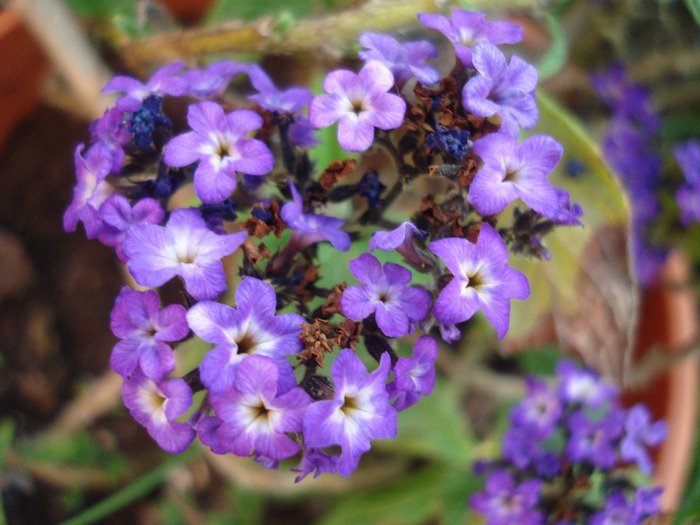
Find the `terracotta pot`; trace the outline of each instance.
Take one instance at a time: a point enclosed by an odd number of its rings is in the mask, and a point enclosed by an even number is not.
[[[7,137],[17,124],[30,115],[38,106],[40,101],[39,92],[42,79],[47,70],[48,61],[38,44],[23,24],[17,13],[9,8],[0,11],[0,155],[4,149]]]
[[[665,488],[661,501],[663,510],[671,512],[679,507],[692,461],[694,437],[697,415],[699,356],[694,353],[674,363],[663,373],[656,377],[639,390],[625,393],[622,400],[629,406],[638,402],[644,402],[650,409],[655,419],[662,418],[668,423],[668,435],[655,454],[656,466],[654,477],[656,483]],[[654,347],[672,350],[688,345],[698,335],[696,298],[690,289],[686,287],[690,277],[690,271],[687,262],[680,253],[674,252],[669,257],[664,267],[659,284],[644,291],[636,352],[635,356],[638,360]]]

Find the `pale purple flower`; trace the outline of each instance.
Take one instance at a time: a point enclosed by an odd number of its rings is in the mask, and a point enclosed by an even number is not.
[[[238,286],[235,294],[236,308],[213,301],[202,301],[191,307],[187,314],[187,322],[197,336],[217,346],[206,354],[199,368],[202,382],[212,393],[219,394],[229,390],[233,384],[237,368],[246,356],[258,354],[272,358],[278,367],[279,391],[284,392],[296,385],[293,369],[285,355],[297,353],[304,346],[299,338],[304,318],[294,312],[276,315],[277,299],[274,289],[264,281],[251,277],[245,277]]]
[[[578,219],[584,214],[582,207],[577,203],[571,203],[569,193],[560,188],[554,188],[558,198],[559,210],[553,217],[550,217],[555,223],[572,226],[579,226],[584,227],[583,223]]]
[[[197,209],[175,209],[165,226],[146,224],[133,225],[128,230],[122,245],[128,260],[127,267],[138,284],[151,287],[161,286],[178,274],[183,279],[188,292],[197,300],[216,299],[226,288],[226,277],[221,259],[232,253],[243,243],[247,236],[246,231],[224,235],[218,235],[210,231]]]
[[[635,462],[641,471],[646,474],[650,474],[653,469],[653,463],[647,449],[659,445],[663,440],[667,431],[667,427],[664,421],[651,422],[651,415],[647,407],[642,404],[636,404],[628,410],[625,420],[625,434],[620,443],[620,456],[623,461]]]
[[[241,73],[247,72],[250,66],[246,64],[238,64],[232,61],[227,60],[210,64],[206,69],[190,69],[181,76],[187,82],[189,94],[195,97],[209,97],[215,94],[223,92],[234,77]]]
[[[504,434],[502,440],[502,449],[503,457],[509,460],[518,469],[524,471],[537,464],[543,453],[540,440],[532,428],[510,427]]]
[[[664,489],[660,487],[651,488],[639,487],[636,492],[632,504],[634,517],[642,522],[646,518],[658,514],[661,510],[659,503],[659,498]]]
[[[533,377],[527,377],[527,396],[513,408],[510,413],[511,426],[529,430],[539,439],[545,439],[551,435],[559,421],[563,411],[562,407],[557,396],[548,388],[547,384]]]
[[[700,140],[694,139],[683,144],[677,145],[674,149],[673,153],[683,173],[686,182],[678,188],[676,192],[676,200],[681,211],[680,219],[683,224],[687,226],[700,221]]]
[[[182,305],[173,304],[161,309],[159,295],[154,291],[139,292],[124,287],[117,298],[111,314],[110,329],[121,340],[114,346],[110,359],[110,367],[124,378],[138,368],[149,378],[158,380],[175,369],[175,356],[171,347],[164,343],[181,340],[190,333],[185,317],[186,311]]]
[[[547,177],[553,170],[563,154],[563,147],[550,136],[542,135],[532,135],[519,145],[517,138],[500,133],[491,133],[474,142],[472,149],[482,160],[483,164],[476,174],[469,188],[468,200],[479,214],[486,216],[501,212],[514,200],[519,198],[539,214],[552,219],[559,217],[561,208],[558,195]]]
[[[343,476],[348,476],[356,469],[360,456],[370,449],[370,440],[375,439],[395,438],[397,434],[397,413],[390,403],[385,383],[391,370],[391,359],[387,353],[382,354],[379,367],[370,374],[362,362],[351,349],[347,348],[339,353],[332,366],[331,376],[335,385],[335,397],[331,400],[316,401],[308,407],[304,420],[304,433],[305,445],[314,449],[339,445],[342,450],[337,465],[337,471]]]
[[[616,397],[618,393],[616,386],[601,380],[597,374],[591,370],[580,367],[570,360],[564,360],[557,363],[556,373],[560,380],[557,392],[563,402],[569,404],[579,404],[596,410]]]
[[[377,325],[387,337],[400,337],[408,333],[411,325],[424,319],[428,312],[431,300],[428,292],[418,287],[408,285],[412,278],[411,271],[399,265],[388,262],[383,265],[377,258],[367,252],[349,262],[349,268],[354,277],[364,284],[348,286],[343,292],[340,302],[343,315],[354,320],[362,320],[375,313]]]
[[[431,86],[440,80],[440,74],[425,62],[427,57],[434,58],[438,56],[437,48],[427,41],[420,41],[401,43],[390,36],[376,33],[364,32],[359,37],[359,43],[367,49],[359,52],[359,56],[363,61],[378,60],[389,69],[398,83],[402,84],[412,77],[416,77],[418,81],[427,86]]]
[[[276,111],[282,113],[297,113],[303,108],[309,104],[313,97],[312,93],[308,88],[300,86],[295,86],[281,90],[277,88],[265,71],[258,64],[254,64],[249,67],[248,73],[252,86],[259,92],[247,97],[262,107],[271,111]]]
[[[108,153],[113,163],[109,173],[115,173],[119,171],[123,164],[125,156],[123,146],[128,143],[131,138],[131,134],[123,124],[124,112],[116,108],[112,108],[105,111],[104,115],[92,123],[89,129],[91,138],[96,147],[104,148]]]
[[[631,505],[627,502],[623,492],[614,492],[607,497],[604,510],[594,513],[589,520],[589,525],[641,525],[642,521],[634,517],[634,510]]]
[[[156,381],[147,377],[137,368],[130,376],[124,379],[122,392],[125,405],[134,419],[146,428],[149,434],[164,451],[174,454],[182,453],[195,437],[196,433],[192,427],[185,423],[173,421],[188,410],[192,403],[192,391],[183,379],[177,377]]]
[[[623,428],[622,415],[617,411],[610,411],[597,421],[592,421],[584,411],[576,411],[567,418],[567,425],[571,434],[565,448],[566,457],[573,462],[587,462],[595,466],[606,469],[613,467],[617,460],[617,445],[622,434]]]
[[[453,278],[440,293],[434,304],[433,313],[438,321],[446,323],[457,323],[469,320],[477,310],[481,309],[498,334],[499,338],[503,338],[508,330],[511,298],[523,300],[529,296],[529,287],[526,277],[518,271],[508,266],[508,251],[500,235],[489,224],[483,223],[476,245],[463,238],[447,238],[429,243],[430,249],[443,260],[448,270],[453,274]]]
[[[304,414],[311,401],[309,395],[300,388],[295,387],[278,396],[278,367],[274,359],[261,355],[252,355],[246,357],[237,367],[235,380],[232,387],[224,393],[210,395],[210,401],[216,415],[222,422],[216,431],[221,444],[234,454],[241,456],[247,456],[254,454],[273,460],[280,460],[294,455],[299,449],[299,445],[285,434],[289,432],[298,432],[302,430]]]
[[[289,185],[293,200],[284,204],[280,212],[280,217],[293,231],[287,244],[297,246],[301,249],[314,243],[327,240],[337,249],[341,251],[347,251],[351,243],[350,235],[339,228],[345,223],[339,219],[318,214],[305,212],[303,199],[294,184],[290,180]]]
[[[221,455],[225,454],[229,451],[221,442],[218,435],[218,430],[223,422],[222,420],[215,416],[208,416],[201,419],[197,425],[197,434],[200,440],[204,445],[208,446],[213,453]]]
[[[271,171],[274,164],[274,157],[264,142],[246,137],[249,133],[263,126],[263,119],[256,113],[250,110],[231,111],[227,116],[220,105],[211,101],[204,101],[188,106],[187,121],[193,130],[175,137],[166,144],[163,159],[168,166],[183,167],[199,161],[198,165],[194,172],[194,185],[198,196],[204,203],[213,204],[221,202],[230,196],[237,184],[237,171],[250,175],[263,175]]]
[[[393,407],[398,411],[402,411],[417,403],[421,396],[429,395],[433,390],[435,382],[435,368],[434,364],[438,353],[438,345],[436,340],[428,334],[419,338],[415,343],[413,349],[413,357],[400,357],[394,367],[395,380],[387,385],[387,390],[391,399],[397,398]]]
[[[146,83],[129,76],[119,75],[111,79],[102,89],[102,93],[122,92],[126,94],[117,100],[116,107],[123,111],[133,111],[138,109],[144,99],[151,95],[164,96],[162,95],[181,96],[188,92],[188,83],[182,78],[175,75],[183,68],[183,63],[177,62],[158,69]]]
[[[339,120],[338,141],[341,147],[347,151],[365,151],[373,144],[375,127],[385,130],[394,129],[402,125],[406,109],[406,102],[399,96],[388,92],[394,86],[394,79],[390,70],[379,61],[371,60],[364,65],[358,74],[348,70],[337,70],[328,74],[323,83],[323,88],[328,94],[318,95],[311,102],[309,109],[309,121],[315,128],[325,128]]]
[[[423,264],[427,262],[425,258],[417,252],[413,240],[416,238],[423,239],[427,236],[427,232],[419,229],[411,222],[404,221],[396,228],[390,232],[382,231],[375,232],[370,239],[369,244],[370,252],[379,249],[385,251],[390,251],[395,250],[405,258],[408,263],[415,267],[420,268]]]
[[[511,474],[504,470],[494,470],[486,479],[484,491],[473,494],[469,499],[470,507],[480,513],[486,515],[486,525],[539,525],[544,523],[544,516],[535,508],[539,502],[542,482],[536,479],[530,479],[518,484]]]
[[[99,214],[103,222],[103,227],[98,236],[99,240],[107,246],[114,247],[118,257],[123,263],[128,260],[122,248],[122,244],[129,227],[135,224],[161,224],[166,214],[158,201],[151,198],[144,198],[136,202],[132,208],[127,198],[120,194],[113,194],[102,205],[99,210]]]
[[[316,448],[305,448],[298,467],[289,469],[292,471],[301,473],[295,479],[295,483],[299,482],[305,478],[310,473],[314,472],[314,479],[324,472],[329,473],[337,473],[338,456],[334,456],[328,455]]]
[[[418,14],[418,19],[426,26],[441,32],[454,44],[456,57],[467,67],[472,68],[472,47],[479,42],[490,42],[494,44],[511,44],[520,42],[523,37],[522,28],[517,25],[502,21],[492,22],[487,22],[483,13],[473,12],[457,9],[451,9],[452,19],[439,15],[422,13]]]
[[[71,232],[76,230],[78,222],[83,222],[87,238],[96,238],[104,226],[98,212],[100,207],[114,191],[114,187],[105,180],[112,167],[112,159],[109,153],[105,148],[97,147],[90,147],[83,158],[82,153],[85,144],[80,144],[75,148],[74,159],[76,171],[76,184],[73,191],[73,199],[63,216],[63,226],[65,231]]]
[[[472,57],[475,69],[480,73],[468,81],[462,92],[464,108],[476,116],[489,117],[498,114],[502,121],[500,132],[517,137],[519,124],[525,129],[531,129],[537,123],[538,113],[535,97],[535,89],[537,82],[537,70],[531,65],[514,54],[507,65],[505,55],[496,47],[489,43],[480,43],[474,47]]]

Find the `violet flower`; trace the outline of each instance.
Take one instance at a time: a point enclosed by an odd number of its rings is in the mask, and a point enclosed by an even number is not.
[[[544,382],[532,377],[526,378],[527,386],[527,396],[516,405],[510,413],[510,419],[512,426],[530,431],[539,439],[545,439],[551,435],[555,427],[559,423],[563,410],[558,398],[548,387]]]
[[[428,334],[417,339],[413,348],[413,357],[400,357],[394,367],[395,380],[387,385],[387,389],[390,399],[397,398],[393,406],[398,411],[402,411],[416,404],[421,396],[427,396],[432,392],[435,382],[435,369],[434,365],[438,352],[438,345],[436,340]]]
[[[419,268],[429,262],[421,255],[416,250],[413,240],[415,238],[423,239],[427,236],[427,232],[419,229],[411,222],[404,221],[396,228],[390,232],[380,231],[375,232],[371,237],[369,243],[370,252],[379,249],[385,251],[391,251],[395,250],[404,257],[407,262],[413,266]]]
[[[250,133],[263,125],[263,118],[251,110],[237,110],[225,115],[222,107],[215,102],[203,101],[189,106],[187,120],[193,131],[182,134],[171,139],[165,147],[163,159],[168,166],[183,167],[199,161],[198,165],[194,172],[194,185],[198,196],[204,203],[213,204],[221,202],[230,196],[237,184],[237,171],[250,175],[264,175],[272,170],[274,163],[274,157],[264,142],[256,139],[244,138]]]
[[[678,188],[676,194],[676,200],[681,212],[680,220],[686,226],[700,221],[700,140],[695,139],[676,146],[673,151],[675,158],[680,166],[686,182]]]
[[[544,517],[541,512],[534,509],[539,502],[542,482],[536,479],[530,479],[518,484],[511,474],[504,470],[495,470],[486,479],[484,491],[473,494],[469,499],[470,507],[480,513],[486,515],[486,525],[493,525],[539,525],[543,523]]]
[[[641,525],[642,521],[635,519],[632,506],[628,504],[624,495],[622,492],[614,492],[608,496],[605,505],[605,509],[595,513],[590,517],[589,524],[594,525]]]
[[[107,246],[114,247],[118,257],[122,262],[126,263],[128,259],[123,250],[122,244],[129,227],[136,224],[161,224],[166,214],[157,200],[150,198],[144,198],[136,202],[132,208],[128,200],[123,195],[115,194],[109,197],[102,205],[99,210],[99,214],[103,222],[103,227],[98,236],[99,240]]]
[[[196,434],[194,429],[185,423],[173,421],[178,417],[184,414],[192,404],[192,391],[183,379],[177,377],[156,381],[147,377],[137,368],[130,376],[124,379],[122,392],[125,405],[134,419],[146,428],[149,434],[164,451],[174,454],[178,454],[184,451],[194,438]]]
[[[616,398],[618,394],[617,388],[613,385],[601,380],[597,374],[591,370],[579,367],[573,362],[569,360],[561,360],[556,367],[556,374],[561,379],[556,393],[565,404],[579,404],[593,409],[597,409]]]
[[[332,366],[331,376],[335,385],[335,397],[331,400],[316,401],[308,407],[304,420],[304,433],[305,445],[314,449],[339,445],[342,449],[337,465],[337,472],[346,477],[356,469],[360,456],[370,449],[371,439],[395,438],[397,434],[397,413],[390,403],[385,383],[391,370],[391,360],[387,353],[382,354],[379,367],[370,374],[362,362],[351,349],[347,348],[339,353]]]
[[[469,188],[468,200],[480,215],[486,216],[501,212],[514,200],[519,198],[539,214],[552,219],[559,217],[561,208],[558,194],[547,178],[553,170],[563,154],[563,147],[551,137],[544,135],[532,135],[520,145],[516,138],[500,133],[492,133],[476,141],[471,149],[482,159],[484,164],[477,172]]]
[[[251,84],[259,92],[248,96],[249,99],[254,101],[261,107],[271,111],[275,111],[281,113],[297,113],[311,102],[313,95],[308,88],[300,86],[295,86],[282,90],[278,89],[265,71],[258,64],[254,64],[249,67],[248,72]]]
[[[112,162],[110,173],[116,173],[121,169],[125,158],[124,145],[128,143],[131,138],[131,133],[127,130],[123,124],[124,112],[116,108],[112,108],[105,111],[104,115],[92,123],[89,130],[92,141],[96,147],[104,148],[108,153]]]
[[[650,474],[653,469],[653,464],[647,448],[659,445],[663,440],[668,430],[664,421],[657,421],[651,424],[651,415],[647,407],[642,404],[637,404],[628,410],[624,423],[625,434],[620,443],[620,456],[623,461],[635,462],[641,471],[646,474]]]
[[[523,32],[520,26],[503,21],[487,22],[483,13],[473,12],[453,8],[451,12],[452,18],[439,15],[422,13],[418,14],[418,18],[425,26],[440,31],[454,44],[456,55],[463,65],[469,68],[473,68],[472,57],[472,47],[479,42],[490,42],[494,44],[513,44],[521,41],[523,37]]]
[[[102,220],[99,215],[98,210],[108,197],[114,192],[114,188],[105,180],[112,167],[112,157],[106,149],[101,147],[90,147],[83,158],[82,153],[85,144],[80,144],[75,148],[74,159],[76,171],[76,184],[73,191],[73,199],[63,216],[63,227],[66,232],[72,232],[76,230],[78,222],[83,222],[87,238],[91,239],[97,237],[103,226]]]
[[[359,57],[364,61],[378,60],[388,68],[394,76],[396,82],[402,85],[414,75],[419,82],[427,86],[430,86],[440,81],[440,74],[425,62],[427,57],[434,58],[438,56],[437,48],[427,41],[421,41],[401,43],[390,36],[376,33],[365,32],[359,35],[359,43],[368,50],[358,52]]]
[[[186,310],[182,305],[173,304],[160,310],[160,298],[155,291],[138,292],[124,287],[117,298],[111,314],[110,329],[121,340],[114,346],[110,359],[110,367],[122,377],[127,377],[138,368],[150,379],[158,380],[175,369],[175,356],[171,347],[164,343],[181,340],[189,334],[189,328],[185,318]]]
[[[309,120],[312,126],[318,128],[325,128],[338,121],[338,142],[345,151],[358,152],[367,150],[373,144],[375,127],[385,130],[394,129],[402,125],[406,109],[406,102],[399,96],[388,92],[394,85],[394,78],[390,70],[379,61],[371,60],[364,65],[358,74],[348,70],[337,70],[328,74],[323,83],[323,88],[328,94],[318,95],[311,102],[309,109]]]
[[[415,286],[407,287],[413,276],[409,270],[397,264],[389,263],[382,265],[378,259],[369,253],[363,253],[360,257],[349,262],[349,268],[354,277],[364,284],[348,286],[343,292],[340,302],[343,315],[354,320],[365,319],[374,313],[378,327],[387,337],[400,337],[408,333],[411,325],[424,319],[430,307],[430,293]]]
[[[230,389],[233,384],[237,368],[246,356],[259,354],[269,357],[278,365],[279,391],[284,392],[296,385],[293,369],[286,356],[297,353],[304,346],[299,338],[304,318],[296,313],[275,314],[277,306],[277,297],[271,285],[252,277],[245,277],[238,286],[235,295],[237,308],[211,301],[202,301],[191,307],[187,314],[187,322],[195,334],[204,340],[218,345],[207,353],[199,367],[202,382],[213,394],[220,394]]]
[[[165,94],[173,96],[182,96],[188,92],[189,85],[183,78],[175,76],[183,67],[182,61],[168,65],[156,71],[146,83],[131,77],[122,75],[115,76],[102,88],[102,93],[122,92],[126,93],[116,101],[116,107],[123,111],[133,111],[138,109],[144,99],[151,95],[163,96]]]
[[[232,79],[241,73],[247,72],[250,66],[246,64],[238,64],[229,60],[211,63],[206,69],[190,69],[181,76],[187,82],[189,95],[196,97],[208,97],[224,91]]]
[[[576,411],[567,418],[567,424],[571,434],[565,448],[566,457],[573,462],[581,462],[585,461],[595,466],[606,469],[613,467],[617,460],[617,445],[623,429],[621,414],[611,411],[607,413],[599,420],[593,421],[582,411]]]
[[[472,77],[464,87],[462,94],[464,108],[475,115],[482,117],[488,117],[498,114],[502,121],[500,132],[517,138],[519,124],[525,129],[531,129],[537,123],[538,113],[535,98],[535,89],[537,82],[537,70],[531,65],[514,54],[508,65],[502,52],[492,44],[485,42],[476,45],[473,49],[472,60],[479,75]]]
[[[314,472],[314,478],[317,478],[322,472],[331,473],[337,473],[338,456],[334,456],[328,455],[321,451],[315,448],[305,448],[298,467],[289,469],[292,471],[301,473],[295,479],[295,484],[304,479],[310,473]]]
[[[278,396],[278,365],[273,359],[262,355],[252,355],[245,358],[236,369],[236,377],[232,387],[224,393],[211,395],[210,401],[217,417],[222,420],[217,432],[221,444],[234,454],[241,456],[247,456],[254,454],[273,460],[285,459],[295,454],[299,449],[299,445],[284,433],[302,431],[304,414],[312,399],[302,388],[295,387]]]
[[[200,420],[197,425],[197,434],[202,444],[209,447],[212,452],[220,455],[225,454],[229,451],[222,443],[218,435],[218,429],[224,421],[215,416],[207,416]]]
[[[130,272],[139,285],[152,287],[161,286],[178,274],[183,279],[188,292],[197,300],[216,299],[226,288],[226,279],[221,258],[232,253],[243,243],[247,236],[246,231],[224,235],[217,235],[208,229],[204,220],[196,209],[175,209],[165,226],[146,224],[133,225],[128,230],[122,246],[125,254],[129,259],[127,265]]]
[[[457,323],[469,320],[477,310],[481,309],[498,334],[499,338],[503,338],[508,330],[511,298],[523,300],[529,296],[529,287],[526,276],[507,265],[508,251],[500,235],[488,223],[483,223],[476,245],[463,238],[447,238],[429,243],[430,249],[443,260],[448,270],[453,274],[453,278],[440,293],[433,307],[433,314],[438,321],[446,323]]]

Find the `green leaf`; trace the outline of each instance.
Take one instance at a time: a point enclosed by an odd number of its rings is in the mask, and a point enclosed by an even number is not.
[[[685,0],[686,6],[692,15],[698,25],[700,25],[700,1],[696,0]]]
[[[92,19],[107,19],[119,14],[136,12],[137,0],[67,0],[68,6],[79,16]]]
[[[550,13],[545,13],[544,16],[551,34],[552,42],[548,50],[541,60],[538,67],[538,79],[540,82],[556,74],[564,65],[568,56],[568,44],[565,33],[558,17]]]
[[[438,378],[432,393],[424,397],[415,405],[409,409],[400,413],[398,417],[398,437],[392,441],[376,441],[377,447],[385,450],[443,462],[448,465],[457,466],[467,470],[473,459],[476,440],[467,424],[466,419],[461,416],[460,400],[455,387]]]

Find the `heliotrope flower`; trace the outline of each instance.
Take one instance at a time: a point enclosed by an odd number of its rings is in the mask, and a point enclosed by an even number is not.
[[[144,198],[136,202],[132,208],[127,198],[120,194],[113,194],[102,205],[99,210],[99,214],[103,222],[103,227],[98,236],[99,240],[107,246],[114,247],[118,258],[123,262],[127,262],[127,258],[122,249],[122,243],[129,227],[135,224],[160,224],[166,215],[158,201],[150,198]]]
[[[110,173],[115,173],[119,171],[123,164],[125,156],[124,145],[128,143],[131,138],[131,133],[127,130],[123,124],[124,112],[116,108],[112,108],[105,111],[104,116],[94,121],[90,127],[90,133],[91,139],[96,147],[104,148],[108,153],[112,160],[112,165]]]
[[[271,111],[276,111],[282,113],[296,113],[309,104],[313,97],[312,93],[308,88],[301,86],[295,86],[281,90],[277,88],[265,71],[258,64],[254,64],[249,67],[248,72],[251,84],[258,92],[247,97],[254,101],[260,106]]]
[[[403,84],[414,75],[423,85],[430,86],[440,81],[440,74],[425,62],[427,57],[434,58],[438,56],[437,48],[427,41],[421,41],[401,43],[390,36],[376,33],[365,32],[359,35],[359,43],[367,49],[358,53],[359,57],[364,61],[377,60],[383,63],[391,71],[397,83]]]
[[[653,468],[653,464],[647,448],[657,446],[663,441],[667,430],[666,423],[662,421],[651,422],[651,415],[647,407],[642,404],[637,404],[628,410],[624,423],[625,433],[620,443],[620,456],[623,461],[632,461],[636,463],[640,470],[646,474],[650,474]]]
[[[208,229],[204,220],[196,209],[178,209],[173,211],[165,226],[146,224],[133,225],[128,230],[122,245],[128,260],[127,267],[138,284],[151,287],[161,286],[178,274],[183,279],[188,292],[197,300],[216,299],[226,288],[226,277],[221,260],[224,256],[233,253],[247,237],[246,231],[224,235],[217,235]]]
[[[418,14],[418,19],[426,26],[441,32],[454,44],[456,57],[467,67],[472,68],[472,47],[479,42],[490,42],[494,44],[512,44],[522,41],[523,33],[521,26],[502,21],[487,22],[483,13],[473,12],[457,9],[451,9],[452,19],[441,15],[422,13]]]
[[[183,339],[190,332],[185,318],[186,310],[182,305],[172,304],[160,310],[160,298],[155,291],[138,292],[125,287],[117,299],[111,314],[110,326],[114,334],[121,339],[114,347],[110,359],[110,365],[114,371],[125,378],[138,368],[150,379],[158,380],[175,369],[175,356],[171,347],[165,343]]]
[[[496,470],[489,475],[485,483],[484,491],[473,494],[469,500],[469,505],[475,510],[486,515],[486,525],[539,525],[543,522],[544,516],[540,511],[536,510],[536,506],[539,502],[542,482],[536,479],[530,479],[518,484],[511,474],[504,470]]]
[[[151,95],[161,96],[165,94],[173,96],[181,96],[188,92],[189,85],[182,77],[175,76],[183,68],[183,63],[177,62],[168,65],[157,70],[146,83],[129,76],[118,75],[111,79],[102,89],[102,93],[122,92],[126,93],[117,100],[116,107],[123,111],[134,111],[139,107],[144,99]]]
[[[553,170],[563,154],[563,147],[551,137],[544,135],[533,135],[520,144],[516,138],[500,133],[492,133],[476,141],[471,149],[483,160],[483,165],[477,172],[469,188],[468,200],[476,209],[479,214],[486,216],[501,212],[514,200],[519,198],[534,210],[544,216],[553,219],[560,216],[561,207],[558,194],[547,178]]]
[[[560,399],[566,404],[579,404],[596,409],[611,401],[617,396],[618,392],[615,386],[600,379],[598,375],[591,370],[580,367],[570,360],[561,360],[556,367],[556,372],[560,380],[557,392]]]
[[[222,93],[232,79],[241,73],[248,72],[249,64],[238,64],[229,60],[225,60],[210,64],[206,69],[191,69],[185,72],[182,77],[187,83],[189,88],[188,92],[191,96],[198,97],[209,97],[217,93]]]
[[[76,184],[73,191],[73,199],[63,216],[63,226],[65,231],[71,232],[76,230],[78,222],[83,222],[87,238],[96,238],[104,226],[98,212],[100,207],[115,190],[105,179],[112,169],[112,156],[105,148],[97,147],[90,147],[83,158],[82,152],[85,144],[81,144],[76,147],[74,154],[74,159],[76,171]]]
[[[525,129],[531,129],[537,123],[538,113],[535,98],[535,89],[537,82],[537,70],[530,64],[515,55],[512,56],[508,65],[502,52],[494,45],[485,42],[477,44],[473,49],[472,58],[474,66],[479,74],[471,78],[463,88],[462,97],[464,108],[475,115],[482,117],[489,117],[497,114],[501,117],[502,123],[500,128],[501,132],[514,137],[518,136],[518,123]]]
[[[481,309],[498,334],[499,338],[503,338],[508,330],[510,309],[509,301],[513,298],[523,300],[529,296],[529,287],[526,277],[518,271],[508,266],[508,251],[502,238],[490,225],[483,223],[476,245],[463,238],[444,238],[430,243],[429,248],[442,259],[453,278],[440,293],[434,304],[433,313],[438,321],[446,323],[459,323],[471,318],[476,311]]]
[[[217,434],[221,444],[234,454],[241,456],[248,456],[254,454],[273,460],[280,460],[294,455],[299,449],[299,445],[285,434],[289,432],[301,432],[305,410],[311,403],[311,399],[305,391],[296,386],[278,396],[278,367],[274,359],[261,355],[253,355],[245,358],[236,369],[236,376],[232,387],[224,393],[210,396],[210,401],[216,415],[222,422],[218,428]]]
[[[673,152],[676,159],[681,168],[686,182],[678,188],[676,192],[676,200],[681,211],[680,221],[685,225],[688,226],[695,222],[700,222],[700,140],[691,140],[687,142],[676,146]]]
[[[592,420],[584,411],[576,411],[567,418],[567,424],[571,434],[566,447],[566,457],[573,462],[587,462],[595,466],[603,468],[611,468],[617,460],[617,442],[622,433],[623,427],[621,414],[611,411],[598,420]]]
[[[374,233],[370,239],[369,244],[370,252],[379,249],[385,251],[391,251],[395,250],[405,258],[408,263],[419,268],[426,261],[424,257],[417,252],[414,243],[414,238],[424,239],[428,233],[419,229],[412,222],[404,221],[396,228],[388,232],[384,231],[378,231]]]
[[[427,396],[432,392],[435,382],[435,369],[434,365],[438,352],[437,341],[432,337],[427,335],[418,338],[413,347],[413,357],[400,357],[394,367],[395,380],[387,385],[387,390],[391,399],[395,399],[394,408],[398,411],[402,411],[416,404],[422,395]]]
[[[340,302],[343,315],[354,320],[365,319],[374,313],[378,327],[389,337],[400,337],[408,333],[412,323],[416,323],[424,319],[430,306],[430,294],[421,288],[407,286],[412,278],[411,271],[399,265],[387,262],[382,266],[378,259],[369,253],[365,253],[348,263],[350,271],[363,285],[348,286],[343,292]]]
[[[557,396],[552,392],[544,382],[532,377],[526,378],[527,386],[527,396],[516,405],[510,414],[510,421],[513,426],[531,431],[539,439],[547,438],[552,433],[562,414],[562,407]]]
[[[379,61],[371,60],[364,65],[358,74],[348,70],[337,70],[328,74],[323,83],[323,88],[328,94],[317,95],[311,102],[309,109],[309,120],[312,126],[319,128],[327,127],[338,121],[338,141],[341,147],[347,151],[365,151],[372,145],[375,127],[386,130],[398,128],[402,124],[406,109],[406,104],[400,96],[387,92],[394,87],[394,78],[390,70]]]
[[[204,203],[218,203],[228,198],[236,187],[236,172],[242,172],[249,175],[263,175],[271,171],[274,164],[274,157],[263,141],[245,137],[250,133],[263,125],[263,118],[251,110],[237,110],[225,115],[222,107],[215,102],[205,101],[188,106],[187,122],[193,130],[172,138],[165,147],[163,159],[168,166],[183,167],[199,161],[194,173],[194,185],[198,196]]]
[[[351,349],[347,348],[339,353],[332,366],[331,374],[335,387],[334,399],[313,402],[308,408],[304,420],[304,438],[306,447],[319,448],[339,445],[342,450],[337,465],[337,471],[343,476],[348,476],[356,469],[360,456],[370,449],[371,439],[395,438],[397,434],[397,414],[395,409],[391,406],[386,388],[386,381],[391,370],[390,356],[386,353],[382,354],[379,367],[370,374],[362,362]]]
[[[295,478],[295,483],[301,481],[309,474],[313,472],[316,479],[322,472],[333,473],[337,473],[338,456],[330,455],[326,454],[320,450],[315,448],[305,448],[298,467],[289,469],[300,474]]]
[[[207,353],[199,367],[202,382],[212,393],[219,394],[229,390],[233,384],[237,368],[246,356],[258,354],[272,358],[278,367],[279,386],[280,392],[286,391],[296,384],[294,373],[286,355],[296,353],[304,346],[299,338],[304,318],[295,312],[276,315],[277,297],[272,286],[254,277],[246,277],[239,284],[235,292],[236,308],[213,301],[202,301],[192,306],[187,313],[187,322],[194,333],[204,340],[218,345]]]
[[[186,412],[192,403],[192,391],[183,379],[177,377],[156,381],[147,377],[137,368],[130,376],[124,379],[123,388],[123,400],[125,405],[134,419],[146,428],[149,434],[164,451],[174,454],[182,453],[192,441],[196,434],[195,430],[186,423],[173,421]]]

